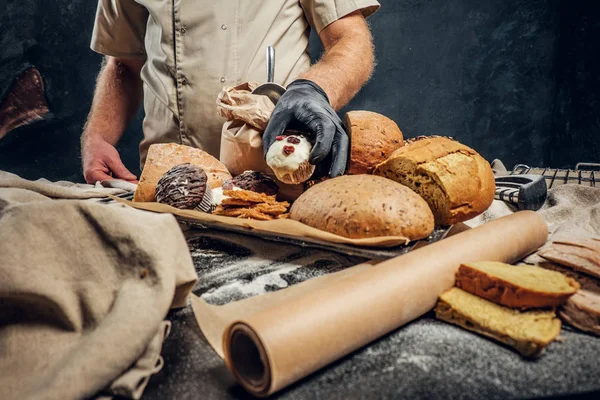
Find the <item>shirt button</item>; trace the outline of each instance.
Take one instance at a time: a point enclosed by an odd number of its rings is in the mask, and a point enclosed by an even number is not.
[[[182,77],[181,80],[181,84],[183,85],[187,85],[188,81],[187,81],[186,77]]]
[[[226,81],[225,77],[221,77],[220,80],[221,83],[224,83]]]
[[[221,26],[222,31],[223,30],[227,30],[227,26],[224,24],[222,25]]]
[[[182,35],[186,33],[186,28],[182,26],[180,29],[180,32]]]

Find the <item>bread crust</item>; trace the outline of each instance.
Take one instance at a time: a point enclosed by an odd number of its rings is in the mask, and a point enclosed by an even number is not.
[[[456,141],[442,137],[433,137],[415,141],[396,150],[390,157],[375,168],[374,174],[386,177],[408,186],[424,197],[427,201],[435,215],[437,225],[450,225],[465,221],[478,215],[487,209],[493,201],[495,190],[495,179],[490,164],[474,150]],[[430,190],[435,190],[440,200],[432,200]]]
[[[208,183],[211,189],[219,187],[227,180],[232,178],[226,167],[215,158],[202,150],[174,143],[164,143],[160,144],[154,144],[149,147],[145,164],[134,196],[133,201],[138,202],[155,202],[156,186],[161,177],[170,169],[176,165],[188,163],[202,167],[208,178]]]
[[[513,308],[525,309],[532,308],[553,308],[565,303],[570,296],[572,296],[579,287],[579,284],[572,278],[566,277],[574,291],[567,293],[552,293],[533,290],[529,288],[522,287],[490,275],[482,271],[465,264],[461,264],[456,276],[456,286],[468,292],[491,301],[498,304]]]
[[[347,175],[324,181],[310,188],[295,201],[290,210],[290,218],[315,228],[348,238],[363,238],[387,236],[400,236],[412,240],[422,239],[430,235],[434,227],[433,215],[426,202],[409,188],[387,179],[371,175]]]
[[[348,174],[370,174],[378,164],[385,160],[398,148],[404,145],[403,135],[400,129],[394,121],[378,113],[367,111],[350,111],[345,116],[344,123],[350,137],[351,146],[350,155],[350,160],[348,170]]]

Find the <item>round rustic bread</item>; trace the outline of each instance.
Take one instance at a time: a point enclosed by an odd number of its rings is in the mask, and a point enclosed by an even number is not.
[[[391,154],[395,150],[403,145],[403,134],[395,122],[387,117],[377,113],[368,111],[351,111],[346,114],[344,123],[350,137],[351,146],[350,155],[350,160],[348,170],[348,174],[371,174],[376,165],[387,159]]]
[[[290,218],[315,228],[352,239],[388,236],[400,236],[412,240],[422,239],[430,235],[434,227],[433,214],[425,201],[409,188],[385,178],[369,175],[348,175],[327,180],[313,186],[301,195],[293,204],[290,211]]]
[[[156,199],[156,186],[159,180],[168,170],[177,165],[187,163],[200,166],[206,173],[208,180],[208,184],[212,189],[221,187],[223,183],[232,177],[224,165],[209,154],[199,149],[174,143],[161,143],[159,144],[154,144],[149,147],[144,167],[136,190],[134,196],[133,201],[138,202],[154,202]]]
[[[489,207],[493,201],[495,190],[495,179],[490,164],[474,150],[456,141],[442,137],[431,137],[412,142],[396,150],[388,159],[377,166],[373,173],[393,180],[409,187],[425,199],[433,211],[437,225],[450,225],[465,221],[479,215]]]

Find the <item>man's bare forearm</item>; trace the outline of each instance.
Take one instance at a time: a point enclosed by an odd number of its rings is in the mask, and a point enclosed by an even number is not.
[[[300,78],[309,79],[316,83],[327,93],[332,107],[337,111],[348,103],[357,93],[370,77],[374,67],[374,54],[371,33],[363,16],[358,12],[347,16],[331,24],[322,31],[320,36],[325,48],[325,53],[322,59]]]
[[[92,138],[100,138],[113,145],[117,143],[129,123],[137,111],[141,103],[143,95],[142,90],[142,82],[140,76],[140,71],[143,64],[143,60],[121,60],[111,57],[107,57],[99,74],[91,110],[82,137],[82,149]]]

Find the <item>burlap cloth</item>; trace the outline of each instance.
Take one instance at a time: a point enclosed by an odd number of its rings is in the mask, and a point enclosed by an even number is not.
[[[592,237],[600,237],[600,188],[573,184],[555,186],[548,190],[548,197],[539,212],[547,222],[549,231],[548,245],[554,240],[581,237],[587,238]],[[494,200],[489,209],[474,219],[464,223],[472,228],[492,220],[515,212],[516,208],[502,201]],[[499,160],[494,160],[492,167],[496,175],[506,174],[507,170]],[[533,254],[523,260],[524,263],[536,264],[545,260],[535,254]]]
[[[173,216],[140,211],[121,205],[104,205],[92,200],[66,200],[70,198],[88,199],[122,192],[126,189],[105,188],[100,185],[78,185],[66,182],[28,181],[0,171],[0,399],[79,399],[101,394],[109,396],[118,395],[136,399],[140,398],[150,376],[162,367],[161,348],[171,324],[164,319],[170,308],[185,306],[190,291],[197,279],[184,237]]]
[[[170,307],[183,306],[196,277],[189,251],[178,224],[171,215],[147,213],[121,205],[97,204],[93,198],[122,192],[128,188],[106,188],[101,185],[79,185],[66,182],[28,181],[11,174],[0,172],[0,399],[77,399],[93,396],[99,393],[114,394],[136,399],[140,397],[150,376],[162,367],[160,351],[170,324],[163,319]],[[539,212],[546,219],[551,233],[549,241],[562,236],[600,236],[600,189],[575,185],[563,185],[550,190],[546,203]],[[515,211],[505,203],[495,200],[489,210],[466,224],[473,227]],[[50,196],[57,199],[80,198],[89,200],[50,200]],[[536,262],[536,255],[531,255],[525,262]]]

